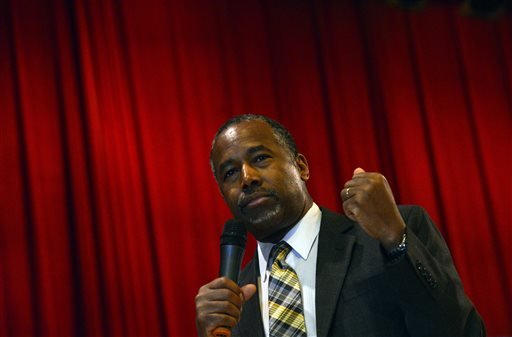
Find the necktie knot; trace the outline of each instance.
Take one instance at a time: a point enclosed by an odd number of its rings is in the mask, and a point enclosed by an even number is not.
[[[286,258],[288,254],[291,250],[292,249],[291,247],[288,243],[284,241],[280,241],[279,243],[275,244],[271,250],[269,257],[269,261],[268,263],[269,269],[275,262],[278,264],[281,269],[286,269],[288,266],[285,261]]]

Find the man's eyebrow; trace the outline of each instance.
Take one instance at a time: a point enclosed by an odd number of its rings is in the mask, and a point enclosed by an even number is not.
[[[257,145],[259,146],[252,147],[247,150],[248,155],[249,154],[253,154],[255,153],[264,150],[269,151],[271,150],[263,145]]]

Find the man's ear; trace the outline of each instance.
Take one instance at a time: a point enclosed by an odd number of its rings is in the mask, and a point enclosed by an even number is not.
[[[295,158],[295,161],[299,170],[300,175],[302,180],[305,182],[309,180],[309,168],[306,157],[302,154],[299,153]]]

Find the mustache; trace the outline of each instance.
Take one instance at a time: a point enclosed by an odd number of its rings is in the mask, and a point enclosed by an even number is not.
[[[277,198],[278,194],[275,190],[271,190],[263,189],[259,188],[261,189],[247,191],[241,194],[238,199],[238,205],[240,209],[244,209],[249,203],[259,198],[264,197],[273,197]]]

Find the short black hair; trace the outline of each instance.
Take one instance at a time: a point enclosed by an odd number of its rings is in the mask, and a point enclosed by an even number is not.
[[[233,117],[224,123],[217,131],[212,142],[210,154],[210,162],[212,171],[215,177],[215,169],[213,165],[212,154],[215,144],[219,135],[232,125],[236,125],[242,122],[256,120],[260,120],[266,122],[272,129],[278,143],[284,147],[290,154],[294,159],[298,154],[297,146],[294,139],[290,132],[281,124],[275,120],[266,116],[262,115],[250,114],[244,114]]]

